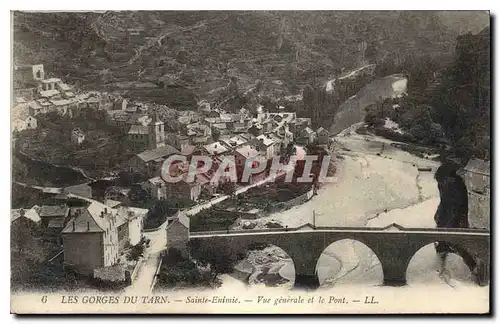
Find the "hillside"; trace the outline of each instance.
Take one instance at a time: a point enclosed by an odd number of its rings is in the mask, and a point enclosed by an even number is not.
[[[386,77],[377,79],[368,84],[357,93],[347,100],[340,106],[336,115],[334,125],[330,128],[330,132],[334,135],[340,133],[341,131],[354,124],[363,121],[366,113],[365,109],[369,106],[381,100],[384,100],[388,98],[395,98],[399,97],[406,92],[407,86],[407,79],[401,75],[392,75]]]
[[[260,79],[274,97],[298,93],[303,86],[315,79],[326,81],[346,70],[354,69],[368,63],[375,63],[391,58],[402,59],[408,51],[436,55],[453,51],[458,33],[456,26],[449,23],[451,18],[443,19],[441,14],[432,12],[339,12],[285,11],[281,12],[253,11],[242,12],[206,11],[175,12],[171,11],[112,11],[104,12],[14,12],[14,61],[20,64],[42,63],[50,71],[82,86],[117,91],[129,95],[182,106],[194,105],[197,96],[213,100],[227,95],[227,86],[232,76],[236,78],[240,91],[251,89]],[[463,18],[460,31],[469,28]],[[183,102],[171,101],[180,94]],[[147,85],[138,90],[137,85]]]

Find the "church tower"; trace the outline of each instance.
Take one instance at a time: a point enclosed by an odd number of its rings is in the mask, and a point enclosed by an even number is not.
[[[165,145],[165,139],[164,124],[158,116],[158,115],[156,111],[154,109],[151,123],[149,125],[149,143],[150,149],[154,149]]]

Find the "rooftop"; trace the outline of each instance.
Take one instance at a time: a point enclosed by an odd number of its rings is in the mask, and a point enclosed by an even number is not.
[[[315,132],[309,127],[307,127],[302,130],[305,131],[307,134],[311,134]]]
[[[160,158],[164,158],[170,156],[174,154],[179,154],[180,152],[175,148],[167,144],[163,146],[155,149],[145,151],[137,155],[140,159],[146,162],[152,161]]]
[[[71,214],[75,216],[70,219],[65,227],[62,231],[62,233],[75,233],[98,232],[102,232],[109,227],[110,217],[114,212],[116,216],[116,211],[106,205],[94,200],[88,199],[91,203],[86,207],[77,207],[71,209]]]
[[[45,205],[41,207],[40,216],[41,217],[49,217],[62,216],[66,216],[69,210],[69,207],[65,205],[62,205],[50,206]]]
[[[204,149],[211,155],[221,154],[227,152],[228,150],[226,147],[219,142],[214,142],[214,143],[206,145],[203,146]]]
[[[36,205],[29,209],[15,209],[11,210],[11,222],[12,222],[19,218],[24,217],[31,220],[36,223],[40,222],[41,218],[40,219],[39,213],[40,207]]]
[[[259,152],[252,148],[251,146],[247,145],[234,150],[237,152],[237,153],[245,157],[255,157],[259,155]]]
[[[71,89],[67,84],[63,83],[59,84],[59,87],[64,91],[69,91]]]
[[[54,89],[52,90],[40,91],[40,95],[43,97],[45,97],[49,98],[54,96],[60,94],[58,90]]]
[[[165,181],[160,177],[159,176],[152,178],[148,179],[148,182],[154,185],[161,185],[165,184]]]
[[[62,80],[58,78],[51,78],[47,79],[41,80],[42,83],[55,83],[62,82]]]
[[[478,159],[470,159],[465,168],[465,170],[476,173],[484,174],[485,175],[490,176],[490,172],[491,168],[489,163],[491,162]]]
[[[149,130],[148,126],[136,125],[132,125],[129,130],[128,133],[129,134],[136,134],[147,135],[149,134]]]
[[[170,220],[177,221],[185,227],[189,229],[190,225],[190,221],[188,217],[183,213],[182,214],[179,210],[176,215],[169,218]]]
[[[70,193],[74,194],[88,198],[92,198],[92,188],[86,184],[79,184],[81,185],[76,185],[64,188],[63,191],[64,194],[68,194]]]
[[[321,127],[320,126],[317,130],[318,135],[320,132],[324,132],[329,133],[325,128]]]
[[[73,100],[69,99],[61,99],[59,100],[50,100],[51,103],[57,106],[60,106],[67,105],[74,102]]]
[[[220,141],[225,144],[229,147],[234,148],[234,147],[242,145],[248,142],[241,137],[239,136],[233,136],[233,137],[226,139],[221,139]]]
[[[275,141],[275,140],[269,136],[263,135],[261,135],[257,137],[257,139],[262,141],[262,142],[265,146],[269,146],[276,142]]]

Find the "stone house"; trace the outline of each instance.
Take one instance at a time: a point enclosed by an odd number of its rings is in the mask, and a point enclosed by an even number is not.
[[[150,138],[149,133],[149,129],[147,126],[137,125],[132,125],[129,130],[127,134],[127,141],[129,146],[133,148],[141,148],[143,149],[148,147],[149,145],[149,140]]]
[[[13,121],[13,126],[12,124],[13,131],[17,131],[19,132],[32,129],[36,129],[37,127],[37,119],[32,116],[28,115],[22,115]]]
[[[491,197],[490,190],[490,162],[477,159],[471,159],[465,167],[459,173],[463,178],[468,190],[468,200],[469,218],[470,226],[474,228],[490,228],[490,219],[491,215],[490,210]]]
[[[267,174],[265,169],[257,174],[252,173],[247,179],[243,179],[244,172],[245,168],[258,168],[260,163],[265,163],[261,161],[261,157],[260,152],[248,145],[239,148],[234,151],[235,163],[236,167],[236,171],[239,183],[252,184],[257,181],[262,180]]]
[[[11,212],[11,224],[13,224],[17,222],[24,222],[23,218],[37,225],[41,224],[40,210],[42,209],[38,206],[36,205],[29,209],[22,209],[24,208],[17,209],[13,209]]]
[[[316,132],[317,136],[318,144],[323,145],[327,145],[329,142],[330,134],[325,128],[321,127],[319,128],[318,128]]]
[[[64,265],[76,272],[81,274],[92,275],[94,270],[99,268],[111,266],[116,264],[119,258],[119,246],[116,211],[98,202],[93,202],[86,207],[75,208],[73,212],[74,217],[69,220],[62,232],[62,237],[64,253]]]
[[[172,155],[176,154],[180,154],[180,151],[170,145],[166,144],[162,146],[155,149],[148,150],[138,154],[131,158],[129,162],[129,172],[138,172],[148,177],[152,177],[158,175],[165,160]]]
[[[306,145],[314,143],[317,137],[316,134],[311,128],[307,127],[306,126],[299,134],[298,143]]]
[[[146,209],[130,207],[121,207],[117,210],[116,217],[117,222],[116,225],[118,233],[118,243],[120,252],[124,250],[126,246],[131,245],[135,245],[139,243],[141,236],[142,228],[143,230],[144,219],[149,211]]]
[[[260,124],[253,124],[248,128],[248,132],[254,136],[258,136],[263,134],[264,133],[264,129],[262,125]]]
[[[265,134],[267,135],[261,135],[256,138],[257,140],[257,145],[256,145],[259,151],[264,153],[266,159],[271,159],[275,156],[279,154],[281,145],[281,143],[277,140],[278,138],[269,134]]]
[[[196,124],[191,124],[187,126],[187,136],[189,136],[189,140],[190,144],[195,145],[203,145],[211,142],[212,140],[212,131],[210,127],[204,124],[198,123],[194,123]]]
[[[189,181],[189,182],[184,179],[180,181],[175,183],[165,182],[167,198],[188,199],[196,202],[199,198],[202,190],[203,183],[200,182],[200,177],[195,177],[195,181]]]
[[[166,189],[166,185],[165,181],[160,177],[158,176],[153,178],[152,178],[145,182],[142,186],[143,189],[147,191],[150,197],[158,200],[162,200],[166,199],[167,195]]]
[[[168,222],[166,227],[167,245],[167,249],[176,249],[180,251],[183,257],[187,258],[189,255],[188,249],[190,221],[188,217],[183,213],[179,212],[175,216],[168,218]]]
[[[107,200],[111,200],[120,202],[127,205],[131,203],[130,196],[129,198],[131,189],[130,188],[126,188],[115,186],[111,186],[106,189],[104,195],[104,199]]]
[[[234,150],[235,163],[237,167],[243,167],[250,162],[251,162],[259,156],[259,152],[253,148],[249,145],[245,145]]]
[[[126,220],[128,224],[128,241],[130,245],[135,245],[139,243],[141,239],[143,227],[144,225],[144,221],[148,213],[147,209],[132,207],[120,207],[118,210],[119,213],[123,213]]]
[[[81,145],[85,140],[85,133],[79,128],[75,128],[71,133],[71,143],[75,145]]]
[[[62,83],[62,80],[58,78],[52,78],[48,79],[43,79],[38,82],[40,82],[39,85],[41,91],[57,90],[57,88],[58,84]]]
[[[296,118],[295,123],[294,135],[298,138],[300,133],[304,128],[308,127],[312,127],[310,126],[312,125],[311,118]]]
[[[223,154],[227,152],[228,152],[228,148],[225,146],[220,142],[215,142],[210,144],[202,146],[202,148],[204,153],[205,153],[210,156],[215,156]]]
[[[34,100],[33,100],[28,103],[28,107],[29,115],[34,116],[38,115],[39,114],[43,114],[47,112],[45,107],[43,106],[38,102]]]
[[[43,205],[40,210],[39,214],[41,221],[41,226],[44,228],[50,228],[56,230],[64,228],[66,222],[70,215],[70,210],[68,206],[64,205],[59,205],[53,206]]]
[[[219,141],[221,143],[231,150],[238,148],[246,144],[247,142],[248,141],[244,138],[240,136],[234,136],[230,137],[226,136],[227,137],[220,138]]]
[[[105,121],[107,125],[117,127],[123,128],[128,126],[128,124],[127,123],[130,117],[125,111],[121,110],[108,110],[110,111],[106,111],[105,117]]]
[[[166,133],[166,143],[172,146],[178,150],[182,150],[182,148],[186,145],[190,145],[190,140],[189,136],[181,134],[170,133]]]
[[[210,103],[205,100],[202,100],[202,101],[198,103],[198,112],[205,114],[207,114],[211,112],[211,108]]]

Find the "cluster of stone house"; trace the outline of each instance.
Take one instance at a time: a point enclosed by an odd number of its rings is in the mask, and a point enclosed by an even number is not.
[[[231,114],[219,109],[211,109],[209,102],[203,101],[199,104],[198,118],[194,118],[192,113],[179,116],[179,122],[185,125],[182,132],[175,134],[165,132],[163,123],[154,112],[151,119],[144,125],[131,125],[128,133],[129,141],[133,142],[135,147],[149,148],[135,155],[129,162],[129,172],[142,174],[150,179],[142,184],[143,189],[147,190],[152,198],[156,199],[181,198],[196,201],[204,191],[211,196],[216,192],[221,183],[228,179],[222,179],[218,182],[213,181],[213,173],[227,156],[235,159],[239,180],[245,165],[254,161],[258,158],[272,159],[286,149],[288,145],[297,142],[305,145],[314,143],[321,144],[328,144],[329,132],[322,128],[312,132],[310,118],[297,118],[294,112],[286,112],[282,106],[278,112],[272,113],[261,112],[253,119],[246,110],[242,109],[237,113]],[[209,156],[212,160],[212,169],[196,177],[195,181],[187,181],[181,180],[175,184],[166,182],[159,176],[164,161],[173,154],[186,156],[187,162],[177,163],[175,172],[180,173],[187,172],[187,166],[192,156],[197,155]],[[262,179],[266,176],[266,171],[250,176],[249,182],[253,183]]]
[[[66,115],[71,117],[75,117],[81,114],[82,109],[89,108],[95,110],[105,109],[113,104],[111,96],[107,94],[94,92],[80,93],[75,93],[74,89],[59,78],[45,78],[45,73],[43,65],[39,64],[30,66],[16,66],[14,69],[14,77],[17,81],[18,87],[14,89],[15,99],[13,110],[12,131],[21,131],[37,128],[37,115],[55,112],[61,115]]]

